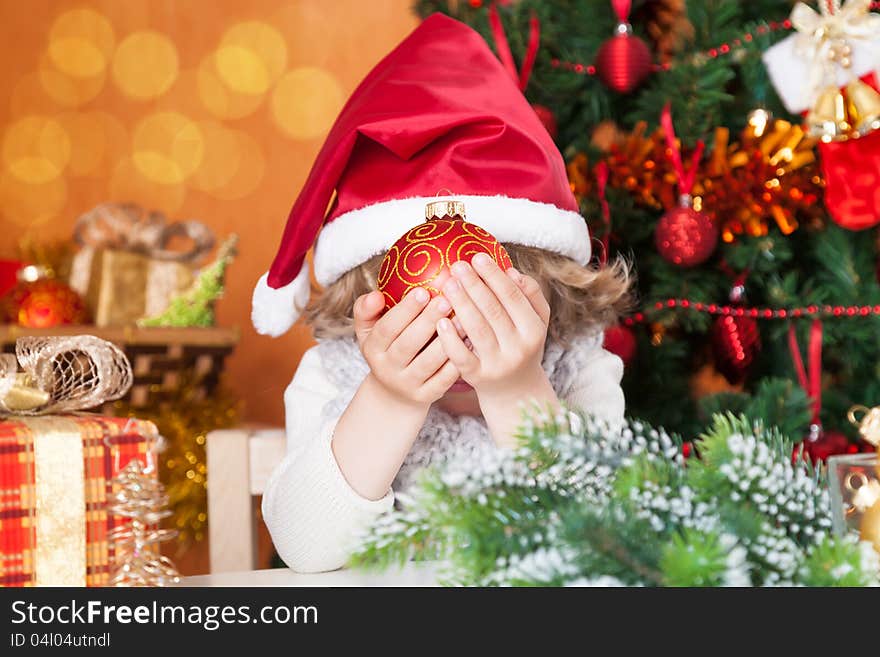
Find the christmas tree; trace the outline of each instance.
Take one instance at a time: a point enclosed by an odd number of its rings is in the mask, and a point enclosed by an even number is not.
[[[880,297],[877,224],[880,218],[880,100],[876,70],[880,65],[880,2],[823,0],[811,6],[776,0],[580,0],[418,1],[417,10],[423,16],[439,10],[467,23],[487,39],[535,108],[567,162],[571,183],[592,233],[598,262],[621,253],[634,262],[639,310],[606,333],[606,346],[624,358],[628,413],[693,439],[715,411],[728,410],[761,420],[795,438],[806,438],[805,448],[815,457],[862,448],[845,417],[851,405],[880,403]]]

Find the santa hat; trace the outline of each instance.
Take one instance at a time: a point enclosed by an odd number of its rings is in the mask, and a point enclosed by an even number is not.
[[[278,253],[268,273],[260,278],[253,295],[252,320],[258,332],[278,337],[291,327],[308,301],[310,284],[306,252],[315,244],[313,263],[317,282],[326,287],[352,268],[387,250],[403,233],[424,220],[424,206],[443,192],[465,203],[467,218],[492,233],[499,241],[539,247],[587,264],[590,256],[590,235],[571,192],[561,154],[520,90],[479,34],[464,24],[439,14],[430,16],[372,70],[353,93],[334,124],[289,215]]]

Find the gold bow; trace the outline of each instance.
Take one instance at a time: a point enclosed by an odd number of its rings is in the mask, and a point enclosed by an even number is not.
[[[111,343],[90,335],[55,337],[21,337],[16,342],[16,354],[0,354],[0,413],[23,415],[39,415],[89,409],[123,396],[131,388],[133,377],[130,364],[124,353]]]
[[[101,247],[143,253],[155,259],[184,262],[194,262],[202,258],[213,248],[215,241],[214,233],[202,223],[194,220],[169,223],[163,214],[156,211],[148,212],[133,204],[103,203],[79,217],[74,228],[74,240],[82,246]],[[187,250],[168,249],[169,243],[176,238],[188,239],[191,243]]]
[[[871,0],[849,0],[844,3],[839,0],[819,0],[819,13],[802,1],[795,5],[790,16],[791,24],[798,32],[795,43],[795,52],[809,61],[809,77],[807,84],[814,96],[833,71],[834,64],[846,69],[851,66],[852,40],[876,38],[880,33],[880,14],[870,13]]]

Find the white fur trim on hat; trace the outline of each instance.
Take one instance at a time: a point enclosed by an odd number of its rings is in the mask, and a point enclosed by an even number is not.
[[[285,333],[296,321],[308,302],[310,294],[310,279],[308,262],[304,261],[300,272],[291,283],[283,287],[275,289],[267,285],[268,273],[264,274],[259,280],[253,292],[251,317],[252,322],[258,333],[277,337]]]
[[[424,221],[424,210],[427,203],[442,199],[422,197],[414,197],[377,203],[339,216],[321,230],[315,247],[314,260],[315,273],[318,283],[325,286],[334,282],[344,273],[386,250],[407,231]],[[536,247],[567,256],[584,266],[589,261],[591,252],[590,237],[586,222],[579,213],[559,208],[551,204],[502,196],[456,196],[455,200],[464,201],[467,219],[488,231],[500,241]]]

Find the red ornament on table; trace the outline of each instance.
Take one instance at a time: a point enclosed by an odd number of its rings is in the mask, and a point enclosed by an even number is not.
[[[603,43],[597,53],[595,62],[597,75],[606,86],[619,93],[629,93],[639,86],[651,72],[652,64],[652,54],[647,44],[641,39],[633,34],[628,20],[631,4],[630,0],[612,0],[612,6],[619,20],[615,35]]]
[[[634,359],[637,351],[637,341],[633,330],[629,327],[621,325],[615,325],[605,330],[603,347],[608,351],[620,357],[623,362],[624,366],[630,365]]]
[[[44,269],[34,266],[28,266],[19,271],[19,283],[3,299],[0,315],[4,322],[31,328],[47,328],[68,324],[88,324],[89,315],[82,297],[65,283],[59,280],[48,277]]]
[[[386,311],[401,301],[405,294],[415,287],[423,287],[433,296],[439,295],[443,285],[449,278],[451,264],[460,261],[470,262],[476,253],[485,253],[491,256],[503,271],[510,268],[512,264],[506,250],[494,236],[475,224],[466,221],[464,204],[459,201],[438,201],[426,205],[426,221],[408,231],[387,252],[380,266],[377,284],[378,290],[384,294]]]
[[[718,230],[711,218],[693,208],[690,192],[693,186],[699,161],[704,149],[704,143],[699,141],[691,157],[691,166],[686,172],[681,157],[681,152],[676,140],[669,103],[662,109],[660,122],[663,129],[673,167],[678,178],[680,201],[678,206],[667,211],[658,222],[655,232],[655,242],[657,250],[664,259],[678,266],[691,267],[705,262],[716,249],[718,237]]]

